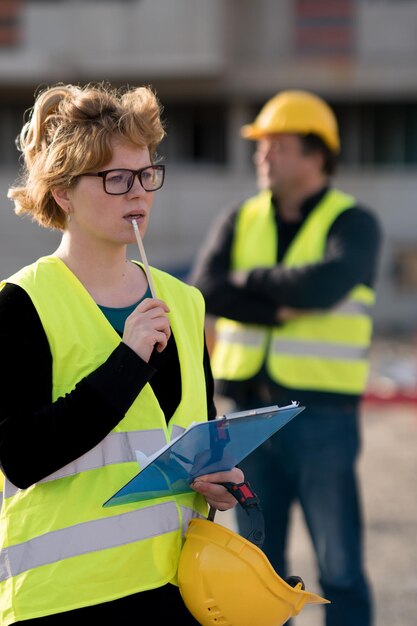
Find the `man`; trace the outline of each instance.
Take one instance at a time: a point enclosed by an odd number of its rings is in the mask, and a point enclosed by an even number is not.
[[[286,549],[292,503],[299,501],[315,549],[323,594],[332,603],[326,606],[326,626],[370,626],[372,617],[372,600],[363,565],[361,505],[355,466],[360,447],[359,414],[360,401],[367,382],[369,348],[372,334],[371,312],[375,297],[374,286],[381,241],[380,224],[371,211],[358,205],[354,197],[332,187],[331,181],[340,147],[338,127],[334,112],[320,97],[305,91],[282,91],[266,103],[253,123],[242,127],[243,138],[258,141],[254,157],[259,193],[219,217],[202,251],[190,279],[205,295],[207,313],[217,318],[212,364],[218,394],[233,400],[236,410],[275,404],[282,406],[297,400],[307,408],[241,463],[243,471],[260,498],[267,532],[263,550],[280,576],[287,576]],[[245,520],[237,510],[238,532],[246,533]]]

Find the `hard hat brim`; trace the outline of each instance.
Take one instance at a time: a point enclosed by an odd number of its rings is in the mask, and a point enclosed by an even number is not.
[[[262,131],[259,129],[253,124],[248,124],[241,127],[240,133],[243,138],[253,140],[257,140],[261,138],[266,134],[265,131]]]

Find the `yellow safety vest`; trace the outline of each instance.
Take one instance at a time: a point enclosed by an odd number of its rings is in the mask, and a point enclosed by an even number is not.
[[[205,499],[196,493],[104,508],[103,504],[137,473],[136,449],[149,456],[183,431],[191,422],[207,420],[206,389],[203,362],[204,301],[198,290],[161,271],[151,268],[158,296],[170,306],[169,318],[176,341],[181,369],[182,393],[180,404],[168,424],[150,385],[146,384],[120,423],[93,449],[28,489],[22,490],[5,480],[0,533],[0,623],[4,626],[12,623],[104,602],[176,581],[176,571],[184,533],[191,518],[208,515]],[[44,257],[7,280],[23,287],[32,299],[45,329],[53,360],[53,401],[70,392],[79,380],[97,368],[122,341],[84,287],[60,259],[53,257]]]
[[[267,371],[272,380],[288,388],[294,389],[353,394],[361,394],[366,386],[369,366],[368,354],[372,331],[371,311],[375,298],[374,291],[365,285],[357,285],[342,302],[330,310],[310,312],[276,327],[243,324],[224,318],[219,319],[216,324],[216,342],[212,356],[212,368],[215,379],[244,381],[254,377],[265,363]],[[277,232],[270,192],[263,191],[243,204],[238,215],[232,249],[232,270],[248,270],[258,267],[271,267],[276,264],[277,252]],[[353,197],[336,190],[329,190],[307,218],[286,253],[282,263],[289,268],[317,262],[323,258],[328,231],[339,214],[357,204]]]

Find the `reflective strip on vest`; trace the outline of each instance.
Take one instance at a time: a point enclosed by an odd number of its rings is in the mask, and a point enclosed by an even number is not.
[[[98,469],[112,464],[133,462],[137,462],[136,451],[143,453],[145,456],[149,456],[166,444],[165,436],[163,430],[155,430],[148,431],[112,432],[98,445],[74,461],[41,480],[38,484],[46,483],[55,480],[77,474],[81,472]],[[15,494],[19,489],[6,479],[4,489],[5,497],[9,497]]]
[[[332,309],[333,313],[344,315],[351,315],[353,316],[358,315],[371,316],[373,309],[373,303],[361,302],[350,300],[348,300],[336,306]]]
[[[262,346],[265,340],[265,330],[244,330],[242,329],[237,331],[221,327],[217,334],[217,340],[231,343],[242,344],[249,347],[257,347]]]
[[[143,509],[132,511],[118,516],[87,522],[77,526],[47,533],[21,544],[10,546],[0,552],[0,582],[29,570],[59,561],[91,552],[113,548],[115,535],[119,535],[121,525],[124,543],[132,543],[158,535],[176,531],[178,526],[174,521],[178,518],[175,504],[171,502],[165,502]],[[184,536],[190,520],[198,515],[190,509],[183,507],[182,512],[183,523],[182,530]]]
[[[271,344],[271,351],[281,355],[300,355],[322,357],[330,359],[357,360],[366,358],[369,352],[368,348],[357,347],[344,344],[326,344],[319,342],[308,341],[308,342],[286,340],[280,339],[274,339]]]

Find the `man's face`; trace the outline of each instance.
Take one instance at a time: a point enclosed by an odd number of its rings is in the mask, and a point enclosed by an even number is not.
[[[267,135],[258,141],[254,157],[257,174],[257,181],[260,189],[270,189],[274,195],[279,196],[302,186],[306,176],[309,176],[316,161],[311,154],[304,154],[300,137],[294,134],[281,134]]]

